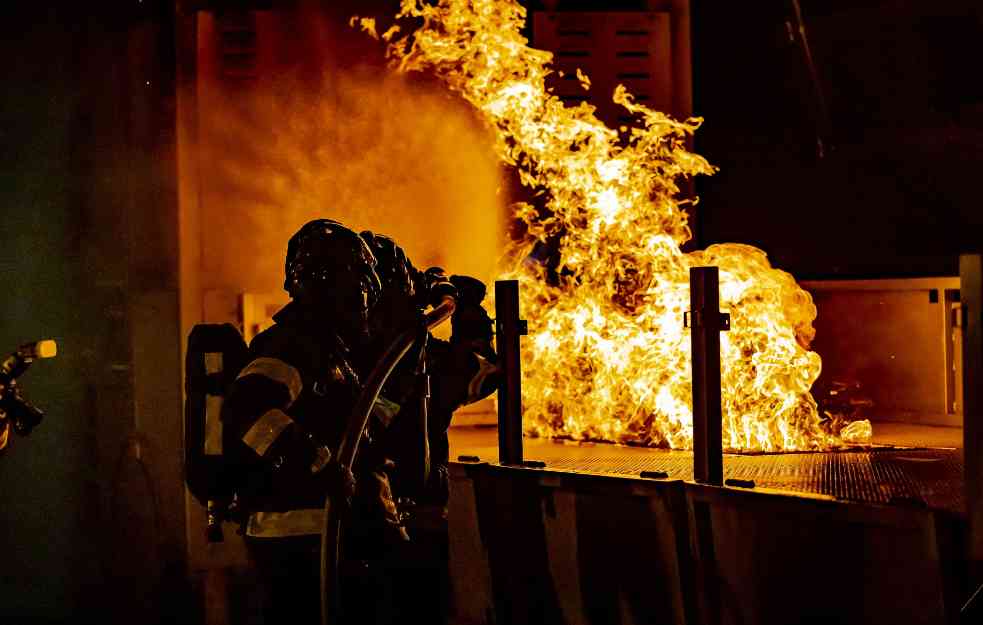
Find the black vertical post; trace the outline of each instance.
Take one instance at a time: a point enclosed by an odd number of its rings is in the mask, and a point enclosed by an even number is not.
[[[498,391],[499,462],[503,464],[521,464],[523,459],[522,436],[520,345],[519,337],[527,333],[526,322],[519,318],[518,282],[514,280],[504,280],[495,282],[496,322],[496,344],[499,367],[503,370]]]
[[[721,394],[720,345],[719,332],[729,328],[729,316],[719,312],[719,273],[717,267],[692,267],[690,271],[690,307],[688,323],[691,330],[692,354],[692,386],[694,465],[694,479],[698,482],[720,485],[723,481],[722,458],[722,417]]]
[[[983,456],[983,377],[983,257],[979,254],[960,255],[960,299],[963,316],[962,360],[963,368],[963,419],[965,474],[965,490],[970,533],[969,554],[972,582],[980,583],[983,579]]]

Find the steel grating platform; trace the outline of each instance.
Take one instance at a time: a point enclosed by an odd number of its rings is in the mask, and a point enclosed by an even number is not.
[[[755,487],[828,496],[847,501],[881,504],[918,505],[959,515],[964,515],[964,469],[960,429],[904,425],[875,424],[875,447],[825,453],[746,454],[724,454],[724,479],[753,480]],[[672,479],[693,480],[692,452],[644,448],[600,443],[583,443],[524,438],[525,459],[544,462],[547,469],[558,471],[637,476],[643,471],[664,472]],[[451,460],[463,455],[494,462],[498,459],[497,434],[495,428],[452,428],[450,432]]]

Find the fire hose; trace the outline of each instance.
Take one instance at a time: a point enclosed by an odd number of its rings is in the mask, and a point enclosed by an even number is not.
[[[392,343],[373,368],[356,403],[339,445],[336,460],[343,470],[353,467],[362,435],[367,425],[369,416],[381,390],[396,366],[417,340],[426,336],[427,332],[450,318],[457,306],[454,297],[445,296],[440,304],[423,316],[420,324],[401,333]],[[329,493],[325,500],[321,540],[320,593],[322,625],[329,625],[340,622],[341,607],[340,592],[340,556],[341,504],[335,500],[341,493]]]

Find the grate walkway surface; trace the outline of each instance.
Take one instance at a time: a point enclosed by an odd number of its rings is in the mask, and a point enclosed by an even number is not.
[[[724,456],[724,477],[753,481],[757,487],[829,496],[850,501],[884,504],[900,503],[920,505],[960,515],[964,513],[963,483],[964,473],[962,450],[957,448],[876,448],[826,453],[802,453]],[[551,470],[636,476],[643,471],[665,471],[671,479],[693,480],[692,452],[641,448],[599,443],[579,443],[525,438],[524,444],[525,459],[542,461]],[[461,455],[477,456],[483,460],[496,461],[498,456],[496,429],[451,428],[451,460]]]

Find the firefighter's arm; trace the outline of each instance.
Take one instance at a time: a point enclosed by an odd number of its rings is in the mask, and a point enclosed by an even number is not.
[[[500,372],[492,342],[493,335],[492,328],[493,323],[487,312],[481,305],[486,293],[486,288],[483,282],[469,276],[454,275],[449,279],[458,291],[458,304],[452,317],[452,329],[451,344],[453,352],[451,358],[456,362],[455,366],[458,370],[467,372],[467,392],[462,402],[464,404],[472,403],[488,396],[496,389]]]
[[[433,338],[431,346],[431,373],[432,387],[430,432],[435,433],[443,432],[449,425],[450,414],[462,406],[476,402],[492,394],[497,388],[501,374],[494,352],[489,353],[483,349],[476,351],[474,342],[448,342]]]
[[[434,374],[442,376],[441,385],[447,389],[447,393],[453,398],[453,409],[476,402],[491,395],[497,388],[501,374],[494,351],[489,347],[478,345],[476,340],[464,343],[451,342],[448,362],[442,364],[439,372]]]
[[[299,370],[282,360],[274,357],[259,357],[252,360],[242,371],[232,385],[222,409],[222,420],[232,448],[237,450],[240,460],[247,464],[263,463],[277,466],[287,463],[302,463],[316,469],[319,462],[327,462],[328,458],[323,457],[326,452],[295,423],[287,411],[300,394],[303,385]]]

